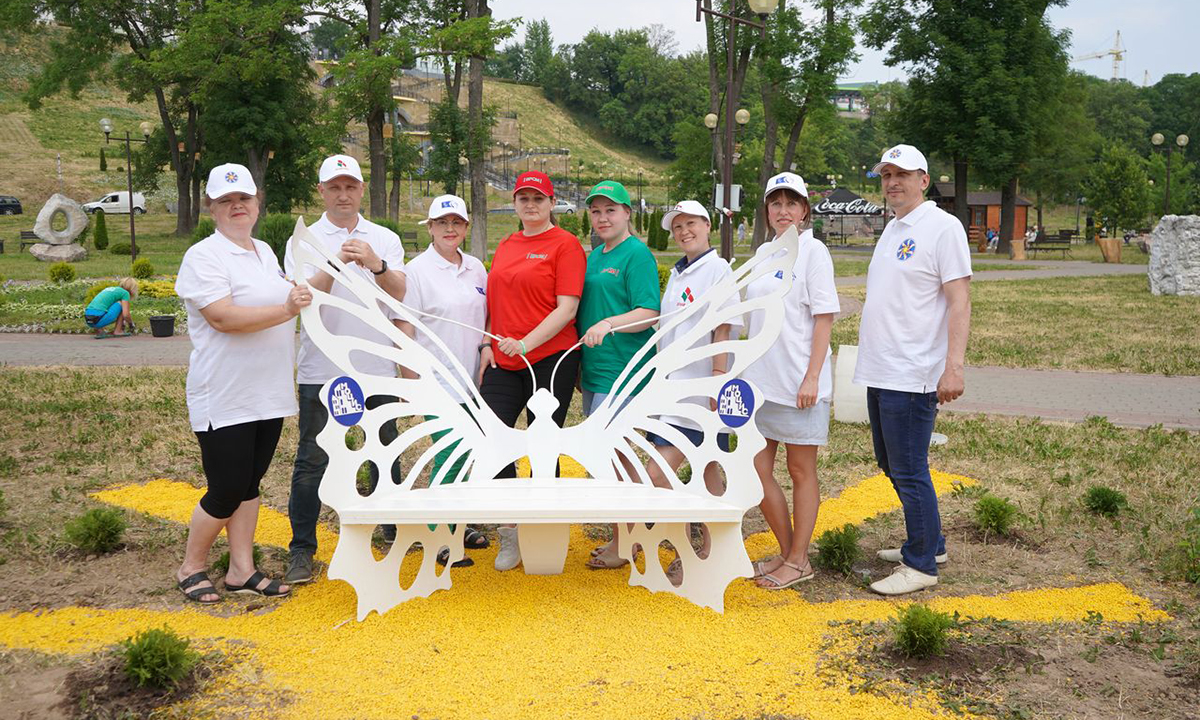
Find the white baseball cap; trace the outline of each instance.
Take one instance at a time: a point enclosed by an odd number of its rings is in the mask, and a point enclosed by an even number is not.
[[[675,217],[681,214],[686,214],[700,216],[711,222],[708,212],[701,203],[693,200],[686,200],[678,203],[668,212],[663,216],[662,223],[662,228],[667,231],[671,231],[671,225]]]
[[[216,166],[210,171],[205,190],[207,196],[214,200],[234,192],[238,192],[248,195],[257,195],[257,188],[249,170],[245,166],[234,163],[227,163]]]
[[[340,176],[348,176],[363,183],[363,179],[358,161],[347,155],[335,155],[325,159],[321,165],[319,172],[319,181],[323,183]]]
[[[873,167],[872,172],[878,174],[884,165],[890,164],[905,170],[920,170],[928,173],[928,164],[925,156],[916,147],[905,144],[899,144],[885,151],[882,156],[880,162]]]
[[[764,191],[764,200],[773,192],[780,189],[789,189],[798,194],[802,197],[807,198],[808,194],[806,185],[801,176],[791,172],[784,172],[771,177],[767,182]]]
[[[457,215],[469,223],[470,221],[465,202],[462,198],[454,195],[446,194],[434,198],[429,207],[427,219],[418,223],[423,225],[432,220],[451,214]]]

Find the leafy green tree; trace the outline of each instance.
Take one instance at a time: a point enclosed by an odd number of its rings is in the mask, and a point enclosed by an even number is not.
[[[1089,77],[1088,111],[1094,120],[1097,131],[1104,142],[1123,144],[1131,148],[1138,148],[1140,155],[1148,145],[1151,133],[1150,126],[1153,113],[1147,94],[1141,89],[1124,79],[1112,81]]]
[[[107,171],[107,164],[105,150],[102,146],[100,149],[99,169],[102,173]]]
[[[1024,187],[1034,193],[1038,227],[1044,227],[1043,207],[1046,202],[1057,204],[1073,203],[1078,196],[1084,179],[1101,145],[1094,121],[1087,112],[1088,81],[1084,73],[1072,72],[1065,79],[1058,93],[1051,94],[1046,100],[1053,105],[1049,111],[1055,122],[1043,123],[1035,143],[1036,150],[1029,161],[1023,179]]]
[[[322,21],[312,26],[309,31],[312,47],[317,50],[322,58],[337,60],[343,58],[345,45],[351,34],[350,28],[344,23],[323,19]]]
[[[524,44],[522,51],[522,70],[519,79],[542,85],[552,57],[554,53],[553,38],[548,21],[542,20],[530,22],[527,26]]]
[[[400,180],[405,176],[411,176],[422,160],[421,150],[408,137],[398,134],[391,139],[389,150],[389,170],[392,180],[392,185],[389,198],[389,208],[390,218],[394,221],[399,221]]]
[[[1150,132],[1161,132],[1172,140],[1180,134],[1187,134],[1193,141],[1183,150],[1190,161],[1200,161],[1200,73],[1192,73],[1188,75],[1178,74],[1167,74],[1157,83],[1146,90],[1146,96],[1152,111]]]
[[[1106,145],[1085,181],[1084,188],[1087,203],[1096,213],[1102,225],[1108,229],[1110,237],[1115,235],[1118,229],[1132,229],[1142,226],[1151,210],[1151,201],[1148,179],[1142,161],[1133,151],[1119,144],[1111,143]]]

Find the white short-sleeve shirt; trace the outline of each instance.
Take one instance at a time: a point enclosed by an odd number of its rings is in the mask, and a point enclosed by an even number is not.
[[[246,422],[296,415],[297,409],[292,370],[294,361],[295,325],[290,321],[253,333],[225,333],[212,328],[200,311],[217,300],[229,297],[236,306],[255,307],[284,304],[292,284],[286,281],[271,246],[253,239],[254,250],[244,249],[218,232],[192,246],[184,255],[175,284],[176,294],[183,300],[188,316],[188,329],[193,348],[190,356],[186,388],[191,429],[201,432]]]
[[[948,343],[948,307],[943,284],[972,275],[970,252],[966,235],[960,221],[927,201],[903,217],[892,219],[878,239],[868,272],[866,297],[860,325],[858,358],[853,382],[870,387],[907,392],[933,393],[944,370]]]
[[[401,270],[404,266],[404,251],[400,239],[395,233],[360,216],[353,231],[348,231],[335,225],[324,215],[310,227],[313,236],[323,243],[326,249],[335,255],[346,241],[354,239],[365,241],[380,258],[387,262],[389,270]],[[319,350],[302,327],[296,381],[301,384],[321,384],[346,373],[348,369],[339,368]],[[346,335],[391,346],[393,341],[353,316],[333,308],[324,308],[322,318],[326,328],[335,335]],[[352,353],[350,357],[356,372],[395,378],[397,366],[387,359],[363,353]],[[356,302],[357,298],[346,288],[335,282],[330,290],[332,296]],[[292,278],[297,275],[289,243],[284,260],[284,269]],[[375,283],[376,279],[371,271],[356,264],[349,264],[349,270]],[[311,278],[317,271],[314,267],[305,267],[304,278]],[[384,310],[390,318],[392,312]]]
[[[453,355],[469,374],[470,384],[475,384],[479,362],[479,346],[483,340],[482,330],[486,322],[486,300],[487,274],[481,261],[458,250],[461,263],[455,264],[442,257],[432,245],[405,266],[407,286],[404,302],[410,308],[439,317],[419,317],[420,321],[447,346]],[[415,339],[449,368],[450,364],[445,354],[426,333],[418,332]],[[469,399],[461,397],[452,384],[439,376],[439,384],[463,403]],[[466,329],[445,319],[457,321],[473,328]]]
[[[825,245],[815,239],[810,229],[800,235],[797,255],[791,274],[792,284],[784,298],[785,312],[778,340],[744,372],[743,377],[753,382],[769,401],[794,408],[798,391],[809,366],[816,315],[840,312],[840,305],[836,290],[832,259]],[[749,299],[769,294],[784,280],[783,270],[771,275],[759,278],[747,286],[745,295]],[[818,401],[831,399],[832,394],[831,354],[827,347],[825,359],[818,379]],[[747,336],[752,338],[763,330],[766,313],[760,310],[749,314]]]
[[[661,302],[661,313],[665,315],[678,311],[699,299],[713,286],[732,275],[732,267],[714,249],[710,249],[690,263],[685,256],[672,268]],[[668,377],[678,380],[712,376],[712,359],[704,358],[671,372]],[[697,313],[661,337],[657,342],[658,348],[666,348],[697,325],[703,317],[704,313]],[[664,415],[661,419],[671,424],[692,429],[699,429],[695,423],[684,418]],[[742,317],[736,316],[730,319],[731,335],[736,337],[742,326]],[[703,338],[696,343],[696,347],[706,345],[711,340]],[[707,401],[697,399],[695,403],[707,406]],[[667,317],[663,322],[673,322],[674,317]],[[736,296],[731,302],[737,302]]]

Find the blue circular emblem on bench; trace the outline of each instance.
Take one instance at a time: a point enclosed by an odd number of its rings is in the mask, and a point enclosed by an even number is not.
[[[738,428],[748,422],[753,412],[755,403],[753,392],[749,384],[740,379],[734,379],[727,382],[722,388],[717,398],[718,414],[723,423],[729,428]]]
[[[365,411],[365,403],[363,391],[360,386],[352,377],[342,376],[333,381],[329,387],[327,399],[327,407],[333,419],[344,426],[350,427],[358,424]]]

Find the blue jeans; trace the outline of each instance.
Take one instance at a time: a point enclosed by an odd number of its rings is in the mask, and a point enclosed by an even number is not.
[[[103,313],[98,314],[94,312],[90,313],[85,313],[85,324],[90,328],[96,329],[105,327],[115,322],[122,312],[123,308],[120,302],[115,302]]]
[[[923,573],[937,575],[935,555],[945,553],[945,541],[942,532],[937,496],[933,486],[928,463],[928,450],[937,412],[937,393],[912,393],[868,387],[867,392],[867,405],[877,463],[890,480],[902,504],[908,536],[900,551],[904,564]]]
[[[317,435],[322,431],[329,415],[320,397],[321,384],[298,384],[298,412],[299,438],[291,484],[288,510],[292,533],[289,549],[290,554],[314,554],[317,548],[316,526],[320,511],[319,486],[328,463],[328,456],[316,442]],[[399,436],[395,421],[383,423],[380,429],[380,439],[386,446]],[[366,399],[365,406],[370,409],[396,399],[390,396],[371,396]],[[403,478],[398,459],[391,467],[392,482],[399,484]],[[370,491],[374,490],[378,480],[378,472],[372,463],[370,477]]]

